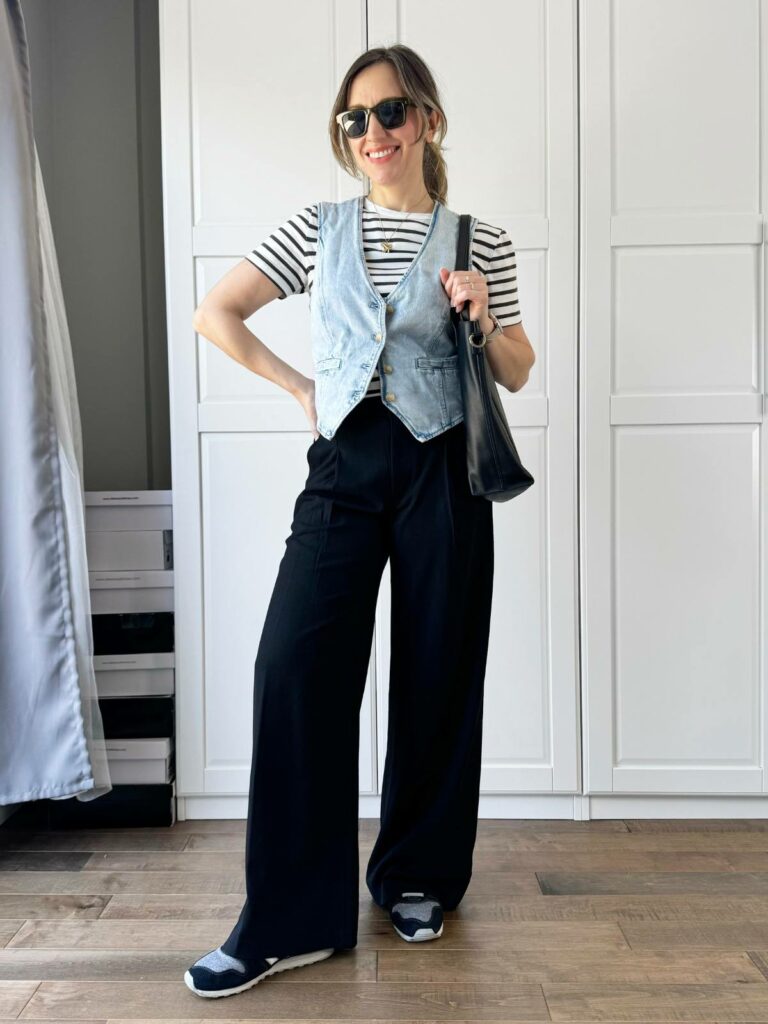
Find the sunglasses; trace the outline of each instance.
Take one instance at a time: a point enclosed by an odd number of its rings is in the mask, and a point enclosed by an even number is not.
[[[391,98],[383,100],[371,108],[357,107],[342,112],[336,115],[336,120],[349,138],[358,138],[364,136],[368,129],[370,115],[372,111],[376,113],[377,118],[383,128],[388,130],[400,127],[405,124],[408,106],[415,106],[414,102],[404,98]]]

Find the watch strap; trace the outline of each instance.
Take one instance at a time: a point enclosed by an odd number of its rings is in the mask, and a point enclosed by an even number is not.
[[[493,322],[494,325],[491,332],[485,336],[486,341],[491,340],[504,332],[497,317],[489,311],[489,317]]]

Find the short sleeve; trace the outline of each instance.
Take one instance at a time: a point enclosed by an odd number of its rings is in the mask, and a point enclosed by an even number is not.
[[[516,255],[509,236],[503,228],[496,228],[497,236],[492,246],[489,241],[481,241],[476,267],[484,273],[488,282],[489,310],[495,314],[503,327],[523,322],[519,304]],[[484,237],[478,224],[477,230],[478,241]]]
[[[309,291],[315,261],[317,242],[317,206],[312,204],[289,218],[274,232],[266,238],[254,249],[244,254],[245,258],[264,273],[282,292],[281,299]]]

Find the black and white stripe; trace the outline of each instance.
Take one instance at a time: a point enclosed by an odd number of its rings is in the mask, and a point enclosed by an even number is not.
[[[363,211],[363,245],[368,272],[375,287],[385,299],[395,287],[423,244],[432,213],[406,213],[375,206],[366,198]],[[317,245],[317,204],[312,204],[294,215],[244,257],[265,274],[283,293],[280,298],[312,291]],[[504,229],[478,221],[473,235],[472,266],[487,277],[489,292],[489,308],[498,318],[503,327],[522,322],[518,298],[516,255],[509,237]],[[365,397],[380,396],[380,375],[376,369]],[[385,253],[379,243],[384,237],[392,237],[393,251]]]

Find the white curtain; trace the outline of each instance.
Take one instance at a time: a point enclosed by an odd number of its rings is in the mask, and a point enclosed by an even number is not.
[[[0,13],[0,286],[0,652],[0,806],[45,798],[91,800],[111,790],[111,786],[93,665],[90,595],[86,558],[81,429],[70,341],[46,197],[33,134],[27,40],[19,0],[1,0]]]

